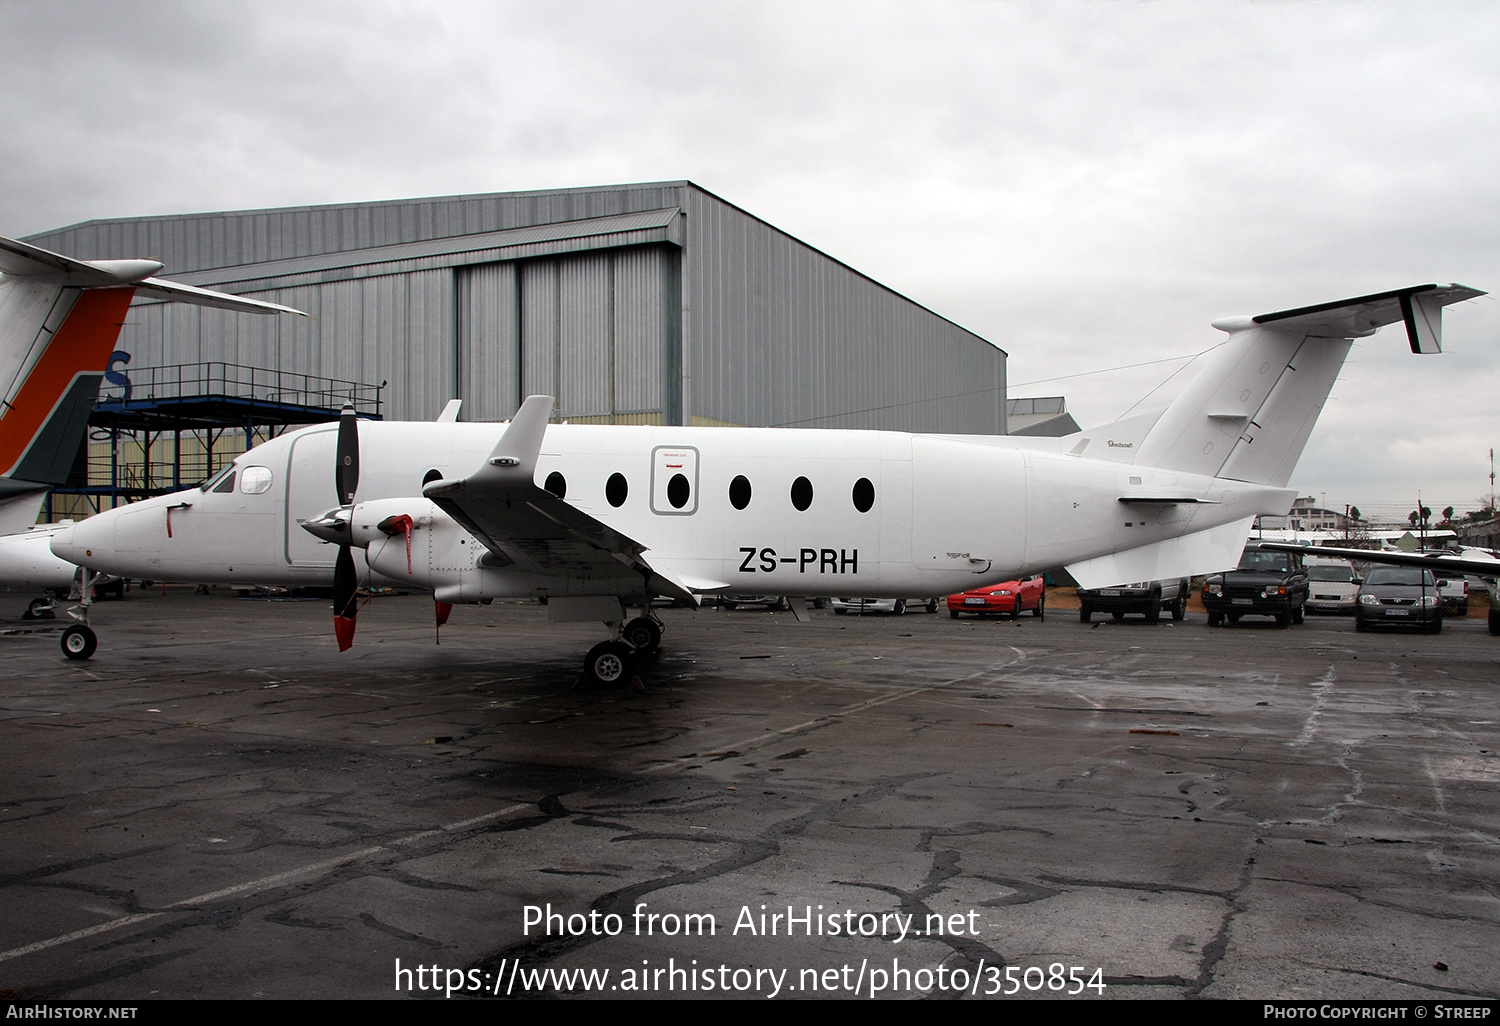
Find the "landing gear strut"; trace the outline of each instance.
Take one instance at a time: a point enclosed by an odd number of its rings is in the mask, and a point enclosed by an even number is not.
[[[88,623],[88,612],[93,600],[93,589],[107,576],[100,573],[93,573],[86,568],[80,568],[75,580],[79,596],[78,603],[67,610],[69,616],[78,621],[64,630],[61,636],[61,648],[65,657],[71,660],[87,660],[96,652],[98,642],[97,636]]]
[[[589,688],[611,689],[629,687],[635,676],[639,661],[658,652],[664,629],[662,622],[655,616],[650,606],[649,597],[641,601],[641,615],[621,623],[624,618],[605,620],[612,636],[610,640],[602,642],[590,649],[584,660],[582,683]],[[618,607],[623,615],[623,604]]]

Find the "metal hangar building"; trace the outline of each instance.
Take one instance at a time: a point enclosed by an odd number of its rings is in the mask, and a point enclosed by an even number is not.
[[[458,396],[466,420],[504,420],[531,394],[554,394],[559,418],[574,422],[868,428],[994,434],[1006,432],[1006,353],[989,342],[688,181],[92,221],[29,237],[32,244],[86,259],[150,256],[165,263],[164,277],[273,301],[308,311],[314,319],[245,317],[197,307],[138,301],[127,320],[119,348],[131,354],[130,371],[217,362],[352,382],[384,383],[380,413],[387,419],[431,419]]]

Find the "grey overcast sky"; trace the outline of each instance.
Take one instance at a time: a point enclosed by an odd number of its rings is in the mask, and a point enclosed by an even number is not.
[[[1011,395],[1064,394],[1082,424],[1112,420],[1181,365],[1163,361],[1208,349],[1223,337],[1208,322],[1437,280],[1500,291],[1500,7],[1489,0],[1002,0],[998,2],[462,2],[0,2],[0,54],[8,73],[0,120],[0,234],[23,235],[88,219],[688,178],[985,337],[1010,352]],[[1500,304],[1489,296],[1448,310],[1444,356],[1414,357],[1394,327],[1356,346],[1291,484],[1332,504],[1402,514],[1416,503],[1472,509],[1489,489],[1489,448],[1500,443]]]

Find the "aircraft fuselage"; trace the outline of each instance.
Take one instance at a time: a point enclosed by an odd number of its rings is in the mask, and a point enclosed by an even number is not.
[[[650,560],[668,566],[693,590],[805,595],[936,596],[1285,509],[1292,493],[1284,489],[1011,446],[1001,440],[869,431],[568,425],[549,425],[533,479],[596,519],[645,546]],[[328,584],[337,550],[300,527],[339,505],[334,482],[335,424],[298,430],[257,447],[235,461],[236,481],[144,501],[82,523],[53,543],[58,555],[113,574],[171,580],[287,586]],[[362,465],[355,507],[416,519],[409,567],[404,536],[377,539],[369,544],[369,566],[391,581],[434,589],[445,602],[521,596],[600,594],[601,586],[584,575],[544,576],[488,565],[485,548],[420,494],[426,480],[466,478],[483,464],[505,428],[500,423],[360,423]],[[1130,505],[1122,496],[1193,496],[1205,504]]]

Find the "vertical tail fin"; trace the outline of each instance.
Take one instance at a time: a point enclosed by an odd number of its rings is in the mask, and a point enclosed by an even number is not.
[[[1426,285],[1256,316],[1215,320],[1214,326],[1229,333],[1229,340],[1209,354],[1201,370],[1160,416],[1132,419],[1082,433],[1072,449],[1075,454],[1118,459],[1138,464],[1279,487],[1287,483],[1354,339],[1369,335],[1385,324],[1403,322],[1413,352],[1440,352],[1442,306],[1485,294],[1460,285]]]

